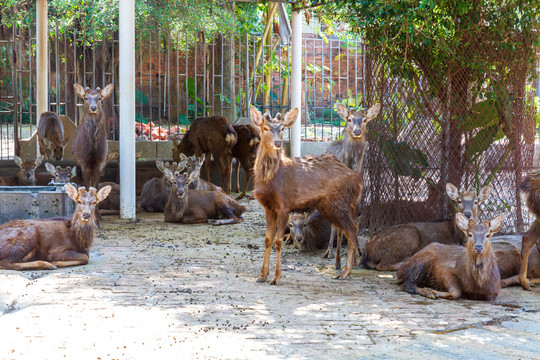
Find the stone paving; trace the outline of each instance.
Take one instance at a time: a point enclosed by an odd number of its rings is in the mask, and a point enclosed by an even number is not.
[[[527,292],[518,287],[503,289],[495,302],[431,300],[401,292],[396,284],[394,273],[355,269],[352,278],[344,281],[334,280],[331,261],[322,258],[322,252],[306,254],[287,246],[283,256],[283,277],[279,286],[254,283],[262,264],[265,224],[263,212],[256,201],[242,201],[249,209],[242,224],[223,226],[166,224],[160,214],[143,214],[135,223],[107,216],[97,233],[90,263],[86,266],[49,271],[29,272],[0,271],[0,358],[7,359],[349,359],[367,358],[388,359],[415,358],[436,359],[493,358],[534,359],[540,358],[540,288]],[[276,259],[272,255],[271,274]]]

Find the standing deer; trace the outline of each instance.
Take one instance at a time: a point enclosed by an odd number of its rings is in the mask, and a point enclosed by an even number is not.
[[[249,124],[243,125],[233,125],[233,128],[237,134],[237,141],[232,150],[232,157],[236,159],[235,165],[236,183],[235,192],[239,192],[239,176],[240,164],[245,172],[245,183],[241,193],[236,199],[238,200],[243,198],[246,194],[250,179],[252,175],[254,165],[260,140],[260,136],[257,129],[253,126]]]
[[[97,188],[99,184],[101,173],[106,163],[106,157],[108,152],[107,135],[107,123],[104,112],[102,110],[102,101],[111,95],[114,88],[114,84],[109,84],[102,91],[99,87],[94,90],[88,88],[84,89],[80,84],[73,84],[76,94],[84,100],[84,113],[76,130],[73,148],[74,159],[77,165],[77,172],[82,184],[87,187],[91,186]]]
[[[311,251],[324,248],[329,240],[331,231],[331,223],[317,211],[310,213],[291,213],[289,217],[289,227],[290,231],[289,236],[288,243],[292,242],[300,251]]]
[[[276,285],[281,277],[281,247],[290,212],[316,209],[343,232],[348,242],[348,249],[346,265],[338,278],[345,279],[351,274],[357,250],[357,238],[358,228],[354,219],[362,192],[362,181],[359,174],[351,170],[333,156],[325,155],[316,157],[288,158],[282,152],[282,141],[284,128],[292,126],[300,110],[296,108],[286,113],[283,119],[279,113],[272,119],[267,112],[264,116],[253,105],[250,109],[251,121],[261,130],[261,140],[254,167],[254,190],[256,198],[264,208],[267,226],[265,240],[265,251],[263,264],[257,282],[265,282],[269,273],[269,263],[272,244],[275,240],[275,248],[277,253],[275,274],[271,284]]]
[[[14,270],[51,269],[62,267],[83,265],[88,263],[89,255],[89,250],[93,243],[95,223],[95,205],[106,198],[110,191],[110,187],[105,187],[98,192],[95,188],[91,188],[87,191],[83,186],[77,189],[70,184],[65,184],[66,194],[77,203],[76,208],[72,218],[55,218],[40,220],[13,220],[0,226],[0,268]]]
[[[44,163],[48,173],[53,177],[50,183],[57,184],[65,184],[71,182],[71,179],[76,176],[76,167],[71,168],[70,166],[63,168],[60,166],[55,166],[50,163]]]
[[[44,156],[42,155],[34,160],[24,160],[15,154],[14,159],[15,164],[20,168],[16,175],[3,177],[1,182],[6,185],[2,186],[36,186],[36,176],[35,171],[38,166],[42,163]]]
[[[536,219],[529,229],[522,237],[521,264],[519,274],[519,282],[524,290],[530,290],[530,285],[527,279],[530,252],[534,245],[536,245],[537,249],[540,249],[540,172],[539,170],[528,173],[523,179],[520,185],[521,196],[525,201],[529,211],[535,215]]]
[[[466,236],[467,241],[465,247],[457,245],[448,245],[437,243],[432,243],[414,255],[401,266],[397,273],[398,282],[403,290],[413,294],[418,294],[430,298],[457,299],[461,297],[476,300],[495,300],[501,288],[499,270],[497,266],[497,260],[491,249],[491,237],[503,227],[504,216],[500,214],[489,221],[479,222],[475,218],[470,219],[461,213],[456,213],[456,223],[459,228]]]
[[[163,212],[169,196],[171,187],[173,184],[163,175],[160,177],[154,177],[145,183],[141,192],[140,201],[142,208],[149,212]],[[169,169],[172,172],[177,170],[182,171],[185,167],[187,163],[187,158],[185,155],[181,158],[179,163],[174,162],[170,165],[168,162],[164,163],[161,159],[156,160],[156,168],[163,173],[165,168]]]
[[[206,153],[206,159],[205,163],[207,180],[210,181],[210,154],[218,162],[221,172],[221,186],[227,194],[230,193],[231,151],[236,142],[237,135],[228,120],[222,116],[211,116],[213,117],[199,118],[194,120],[184,137],[179,142],[177,137],[172,138],[174,142],[173,153],[173,159],[178,162],[180,153],[190,156],[195,155],[199,157]]]
[[[459,229],[455,218],[434,222],[421,222],[391,226],[380,231],[370,237],[367,242],[361,258],[361,265],[366,268],[384,271],[397,271],[402,262],[429,244],[434,242],[448,244],[463,244],[465,241],[463,233]],[[479,204],[488,198],[492,190],[491,186],[487,185],[478,192],[462,189],[458,191],[457,187],[447,182],[446,188],[447,196],[457,204],[458,211],[463,213],[469,218],[478,219]]]
[[[380,108],[380,102],[373,106],[367,111],[363,110],[357,111],[351,110],[339,103],[336,105],[338,113],[342,119],[346,121],[346,126],[343,133],[343,139],[334,141],[327,149],[325,153],[334,155],[347,166],[359,174],[361,178],[362,186],[363,187],[364,162],[365,154],[368,145],[366,134],[367,124],[378,115]],[[334,239],[337,234],[337,245],[335,263],[335,269],[340,269],[341,265],[340,254],[341,241],[342,236],[334,226],[332,230],[330,237],[327,250],[323,256],[324,258],[331,257],[334,244]]]
[[[188,185],[195,180],[199,175],[199,169],[195,169],[190,172],[175,171],[174,174],[168,169],[164,169],[164,175],[168,181],[174,184],[171,188],[170,194],[164,212],[164,218],[166,222],[183,223],[187,224],[204,223],[209,222],[214,225],[234,224],[243,221],[241,217],[246,209],[229,196],[221,191],[211,191],[191,190]]]
[[[53,112],[43,112],[40,117],[40,122],[39,120],[37,131],[40,153],[45,156],[46,159],[55,160],[62,160],[64,155],[64,148],[67,144],[68,140],[64,138],[64,129],[63,124],[58,115]]]

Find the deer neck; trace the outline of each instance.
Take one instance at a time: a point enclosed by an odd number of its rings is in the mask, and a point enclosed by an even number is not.
[[[79,248],[80,252],[88,252],[91,247],[93,243],[94,237],[95,220],[93,215],[92,219],[86,222],[81,221],[80,211],[76,210],[72,218],[71,223],[71,238]]]
[[[266,184],[271,182],[274,178],[280,167],[283,155],[282,151],[273,148],[270,144],[266,143],[267,144],[261,144],[255,162],[254,170],[254,174],[255,182],[260,183]]]

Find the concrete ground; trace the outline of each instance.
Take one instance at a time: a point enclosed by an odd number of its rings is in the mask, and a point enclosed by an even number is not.
[[[248,208],[244,223],[230,226],[164,224],[161,214],[144,214],[135,222],[120,220],[116,217],[106,217],[97,233],[89,264],[81,267],[31,272],[0,271],[0,359],[349,359],[368,358],[387,359],[414,358],[437,359],[493,358],[536,359],[540,357],[540,288],[527,292],[518,287],[503,289],[495,302],[431,300],[399,291],[393,273],[354,269],[352,278],[344,281],[333,280],[332,262],[322,258],[322,252],[306,254],[287,246],[283,256],[283,278],[279,286],[255,283],[263,258],[265,225],[264,214],[256,201],[242,201]],[[273,255],[271,273],[276,260]]]

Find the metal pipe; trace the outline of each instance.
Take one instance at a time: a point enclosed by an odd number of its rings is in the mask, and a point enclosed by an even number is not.
[[[295,11],[292,14],[292,65],[291,88],[291,107],[293,110],[296,106],[300,109],[297,120],[291,128],[291,157],[299,157],[301,154],[301,105],[302,73],[302,23],[301,12]]]
[[[124,219],[135,219],[136,215],[136,211],[135,200],[136,196],[135,185],[135,115],[135,13],[134,0],[120,0],[119,7],[119,58],[122,59],[120,63],[119,80],[120,84],[116,84],[119,91],[120,105],[120,178],[120,217]]]

